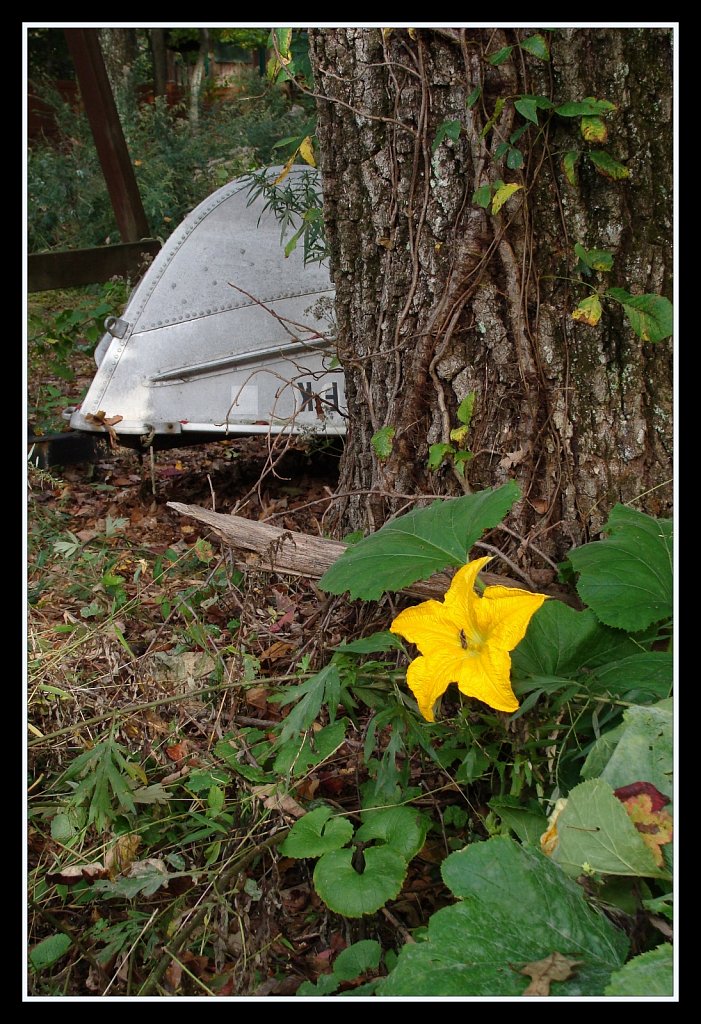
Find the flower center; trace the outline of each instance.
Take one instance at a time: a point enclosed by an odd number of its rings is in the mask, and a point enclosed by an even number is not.
[[[462,649],[472,654],[473,654],[480,650],[483,644],[483,639],[479,634],[472,632],[468,635],[462,627],[459,631],[459,638]]]

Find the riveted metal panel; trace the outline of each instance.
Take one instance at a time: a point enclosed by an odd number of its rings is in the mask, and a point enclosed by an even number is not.
[[[343,433],[345,428],[345,398],[343,374],[335,362],[332,329],[333,288],[326,265],[304,264],[301,247],[285,259],[278,222],[260,197],[249,205],[249,181],[241,178],[223,187],[198,206],[171,236],[132,295],[119,323],[120,331],[106,334],[97,349],[98,371],[81,408],[72,414],[71,426],[77,429],[103,429],[89,417],[122,418],[113,428],[119,434],[148,434],[167,432],[257,433],[267,427],[274,431]]]

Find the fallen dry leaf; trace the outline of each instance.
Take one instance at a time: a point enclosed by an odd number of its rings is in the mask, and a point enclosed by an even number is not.
[[[114,879],[119,874],[124,873],[135,860],[141,841],[140,836],[133,834],[128,834],[118,837],[115,843],[107,853],[105,859],[105,866],[109,872],[110,878]]]
[[[559,842],[559,838],[557,828],[557,820],[567,804],[567,798],[559,798],[556,803],[552,812],[548,820],[548,829],[540,836],[540,843],[542,851],[546,856],[552,856],[557,848]]]
[[[109,873],[106,867],[100,861],[85,865],[71,865],[60,869],[54,872],[47,872],[45,876],[47,883],[54,884],[72,885],[84,880],[91,883],[98,879],[107,878]]]
[[[264,805],[267,809],[276,810],[284,814],[287,814],[295,818],[301,818],[308,812],[295,800],[287,794],[278,792],[275,784],[267,784],[269,785],[255,786],[252,789],[253,795],[262,800]]]
[[[166,756],[171,760],[176,762],[182,760],[187,755],[188,749],[188,742],[186,739],[181,741],[181,742],[165,748]]]
[[[171,991],[174,992],[179,988],[182,976],[182,967],[176,960],[172,960],[165,972],[164,979],[166,987]]]
[[[550,996],[550,982],[567,980],[575,973],[575,969],[583,962],[569,959],[556,951],[541,960],[525,964],[518,972],[524,975],[529,976],[533,979],[524,991],[522,995],[537,996]]]
[[[283,641],[276,641],[262,652],[259,656],[260,662],[267,661],[273,662],[285,656],[295,649],[294,645]]]
[[[245,690],[245,695],[246,703],[260,710],[266,711],[267,699],[270,689],[264,685],[258,685]]]

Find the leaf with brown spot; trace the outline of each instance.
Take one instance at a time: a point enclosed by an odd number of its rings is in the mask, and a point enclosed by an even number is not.
[[[651,796],[647,793],[643,792],[622,801],[627,813],[641,837],[652,853],[659,868],[665,866],[661,846],[670,843],[673,837],[673,820],[670,814],[664,810],[654,811]]]
[[[557,981],[565,981],[575,973],[575,968],[580,965],[582,961],[571,960],[556,951],[545,958],[538,961],[525,964],[518,972],[524,975],[529,976],[533,979],[524,991],[522,995],[535,996],[550,996],[550,982]]]
[[[630,797],[634,797],[644,793],[650,797],[653,812],[659,811],[671,801],[663,794],[651,783],[643,781],[638,781],[626,786],[620,787],[614,790],[614,794],[621,802],[625,803]]]
[[[583,322],[591,326],[598,325],[602,315],[602,306],[598,295],[594,294],[582,300],[571,314],[572,319]]]

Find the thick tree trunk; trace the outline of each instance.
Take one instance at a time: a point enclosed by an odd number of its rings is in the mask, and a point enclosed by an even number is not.
[[[672,79],[670,30],[662,29],[564,29],[548,33],[552,60],[543,62],[516,45],[534,30],[448,29],[387,30],[352,28],[310,30],[326,219],[336,300],[339,354],[346,373],[350,422],[338,493],[364,491],[337,501],[339,527],[376,529],[411,496],[427,493],[457,494],[517,479],[524,494],[507,523],[522,539],[517,554],[527,562],[530,543],[555,558],[599,531],[615,501],[636,501],[636,507],[656,515],[669,513],[672,494],[672,343],[644,343],[631,330],[619,306],[608,300],[597,327],[572,320],[571,311],[591,292],[581,284],[573,244],[614,253],[613,271],[585,280],[638,293],[671,294]],[[538,121],[515,143],[525,156],[523,166],[511,170],[496,148],[526,121],[512,106],[517,95],[549,96],[556,104],[591,97],[613,101],[618,109],[608,118],[609,138],[601,147],[631,170],[629,180],[610,181],[580,158],[574,187],[561,166],[564,152],[597,148],[582,139],[579,120],[538,112]],[[463,481],[448,461],[435,473],[427,469],[429,445],[450,440],[458,405],[471,391],[477,394],[467,444],[473,454]],[[474,190],[498,179],[523,186],[496,215],[472,202]],[[370,440],[382,427],[394,427],[393,451],[380,460]],[[460,136],[433,146],[438,128],[446,121],[460,123]],[[495,67],[486,58],[508,44],[514,47],[508,60]],[[506,101],[493,126],[487,125],[501,96]],[[468,107],[468,98],[479,86],[480,100]]]

